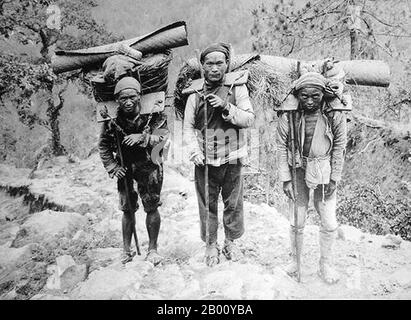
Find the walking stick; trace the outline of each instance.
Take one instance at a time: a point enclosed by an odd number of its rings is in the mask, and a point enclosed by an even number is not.
[[[296,252],[297,270],[297,281],[300,282],[301,280],[301,261],[300,257],[301,249],[298,242],[298,210],[296,202],[297,193],[296,184],[297,186],[296,171],[296,158],[295,129],[295,111],[288,111],[288,120],[290,127],[291,144],[292,164],[292,186],[294,199],[293,204],[293,209],[295,229],[297,230],[295,233],[295,248]]]
[[[125,168],[125,165],[123,156],[121,148],[121,144],[120,139],[118,133],[118,131],[122,132],[125,134],[123,130],[114,120],[108,113],[107,108],[105,105],[104,108],[100,111],[100,115],[104,118],[109,118],[111,124],[114,125],[115,129],[115,133],[117,146],[117,151],[119,155],[120,159],[120,163],[121,167]],[[127,181],[126,176],[123,178],[126,194],[126,202],[130,213],[132,212],[132,208],[131,203],[129,190]],[[133,229],[133,236],[135,241],[137,253],[139,255],[141,255],[140,249],[138,241],[136,229],[135,224],[132,225]]]
[[[204,148],[205,158],[204,162],[205,170],[205,190],[204,194],[205,200],[206,225],[206,246],[208,246],[209,242],[210,235],[209,234],[209,191],[208,170],[207,159],[208,155],[207,148],[207,128],[208,126],[207,101],[205,101],[204,106],[204,144],[203,142]],[[204,77],[203,70],[201,66],[200,53],[199,49],[195,50],[196,55],[198,64],[199,64],[200,76],[202,78]]]

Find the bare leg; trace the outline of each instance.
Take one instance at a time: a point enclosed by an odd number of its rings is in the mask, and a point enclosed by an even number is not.
[[[157,250],[157,243],[159,231],[160,230],[161,218],[158,209],[154,209],[156,210],[147,213],[146,218],[146,227],[148,232],[149,240],[149,245],[148,250]]]
[[[131,243],[133,232],[133,228],[135,224],[135,213],[131,213],[127,211],[123,211],[122,222],[123,247],[124,251],[124,256],[122,259],[123,263],[125,263],[131,261],[135,253],[133,254],[131,250]]]
[[[163,259],[157,252],[157,243],[159,231],[160,230],[161,218],[158,209],[152,210],[154,211],[147,212],[146,219],[146,227],[148,232],[149,238],[149,243],[148,252],[146,258],[146,260],[156,265],[160,263]]]

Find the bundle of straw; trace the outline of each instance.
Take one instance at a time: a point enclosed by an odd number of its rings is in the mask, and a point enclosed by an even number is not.
[[[248,56],[241,55],[236,57],[232,60],[231,71],[249,70],[249,77],[247,85],[253,105],[256,104],[261,105],[265,108],[273,109],[279,106],[286,96],[290,87],[292,81],[298,78],[296,74],[286,74],[279,72],[272,66],[260,60],[258,55]],[[185,88],[189,87],[192,81],[200,77],[198,64],[189,59],[180,70],[176,83],[174,95],[174,105],[176,116],[183,120],[186,102],[188,97],[182,93]]]

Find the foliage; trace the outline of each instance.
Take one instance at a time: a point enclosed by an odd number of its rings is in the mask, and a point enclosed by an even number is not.
[[[20,55],[15,53],[1,56],[0,73],[0,96],[11,100],[15,104],[22,122],[31,128],[35,125],[42,125],[51,131],[51,148],[54,154],[60,154],[65,151],[60,142],[60,133],[59,120],[60,112],[64,105],[62,94],[67,87],[68,82],[73,81],[83,88],[87,85],[82,80],[79,72],[72,72],[57,76],[53,74],[50,65],[50,58],[55,48],[59,46],[66,49],[78,48],[99,45],[104,43],[117,41],[121,39],[106,30],[104,26],[98,24],[92,15],[91,9],[97,5],[96,1],[90,0],[48,1],[34,0],[36,1],[21,0],[17,1],[0,1],[2,15],[0,21],[0,33],[3,37],[28,46],[39,46],[41,55],[35,56]],[[45,96],[42,102],[46,109],[45,118],[33,111],[33,98],[36,94]],[[54,24],[50,24],[51,15],[56,14],[49,8],[59,8],[61,15],[56,15]]]
[[[394,15],[389,16],[391,21],[386,22],[373,1],[346,0],[342,1],[323,1],[317,0],[300,2],[280,0],[280,3],[275,3],[268,7],[263,4],[253,11],[254,21],[252,32],[256,39],[253,43],[253,49],[260,52],[264,51],[285,56],[302,51],[307,51],[318,54],[320,48],[322,55],[334,55],[337,51],[341,57],[341,48],[350,43],[351,50],[355,51],[350,58],[375,58],[377,48],[390,53],[390,41],[381,44],[376,31],[389,32],[393,35],[399,36],[407,34],[407,30],[399,23],[394,21]],[[404,15],[407,9],[406,5],[402,5],[400,12]],[[359,11],[355,12],[356,7]]]

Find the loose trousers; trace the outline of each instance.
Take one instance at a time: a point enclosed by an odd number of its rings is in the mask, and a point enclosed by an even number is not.
[[[225,236],[227,240],[234,240],[242,236],[244,232],[243,201],[243,187],[242,164],[238,163],[234,164],[227,163],[220,166],[208,166],[209,198],[209,244],[217,242],[218,216],[218,198],[221,191],[224,205],[223,221]],[[197,196],[199,209],[201,238],[205,243],[206,240],[206,228],[207,220],[206,216],[205,191],[205,166],[195,166],[195,185]]]

